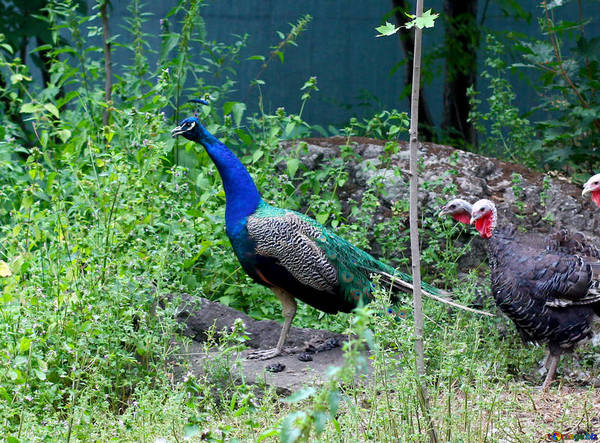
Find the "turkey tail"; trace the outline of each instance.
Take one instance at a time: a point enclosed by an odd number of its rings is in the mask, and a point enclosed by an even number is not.
[[[494,315],[485,311],[480,310],[468,307],[453,301],[449,292],[437,288],[433,288],[439,295],[433,293],[429,290],[422,288],[422,292],[424,295],[437,301],[466,311],[476,313],[482,315],[493,317]],[[398,276],[382,271],[374,271],[379,275],[381,275],[383,282],[389,285],[393,288],[405,292],[413,291],[413,284],[403,280]]]

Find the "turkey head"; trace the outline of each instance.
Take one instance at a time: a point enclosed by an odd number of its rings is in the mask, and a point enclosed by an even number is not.
[[[458,222],[466,224],[470,224],[471,215],[472,211],[472,207],[470,203],[463,199],[457,198],[450,201],[445,205],[442,208],[439,214],[439,217],[449,215],[454,218]]]
[[[475,227],[480,234],[482,238],[491,238],[496,225],[497,213],[494,203],[487,199],[483,199],[478,201],[473,205],[471,214],[470,223],[475,225]]]
[[[600,207],[600,174],[596,174],[590,178],[584,185],[582,192],[582,196],[588,193],[591,193],[591,197],[595,204]]]

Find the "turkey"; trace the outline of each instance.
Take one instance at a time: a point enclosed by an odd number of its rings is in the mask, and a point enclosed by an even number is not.
[[[209,132],[195,116],[183,120],[171,131],[174,137],[181,135],[189,140],[202,144],[221,176],[226,196],[225,227],[233,249],[243,269],[254,281],[271,289],[282,305],[284,322],[276,348],[252,353],[249,358],[269,359],[281,354],[297,308],[296,298],[326,313],[349,312],[356,307],[371,300],[372,283],[369,277],[373,274],[381,275],[381,281],[397,290],[407,292],[412,290],[411,277],[399,272],[346,241],[308,216],[297,212],[272,206],[263,200],[248,171],[228,147]],[[439,297],[447,293],[423,283],[424,295],[463,309],[479,312]]]
[[[472,208],[471,222],[486,241],[491,273],[493,295],[497,305],[514,323],[523,340],[530,343],[547,344],[549,351],[547,359],[548,373],[541,388],[545,391],[553,381],[561,354],[572,351],[576,345],[593,337],[592,323],[600,314],[600,263],[590,258],[537,248],[519,240],[512,228],[497,229],[497,211],[493,202],[483,199],[475,203]]]

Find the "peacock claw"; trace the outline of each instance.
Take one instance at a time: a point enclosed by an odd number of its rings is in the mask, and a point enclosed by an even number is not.
[[[263,360],[267,360],[275,357],[281,355],[281,350],[277,349],[278,348],[274,348],[272,349],[264,350],[260,350],[254,351],[248,354],[246,358],[249,359]]]
[[[271,348],[273,349],[261,350],[257,350],[250,353],[246,355],[246,359],[251,360],[266,360],[282,355],[292,353],[294,350],[294,348],[283,348],[285,349]]]

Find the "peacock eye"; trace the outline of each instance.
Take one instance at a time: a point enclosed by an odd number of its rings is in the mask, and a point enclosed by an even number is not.
[[[455,208],[455,205],[453,204],[451,205],[450,206],[451,209]]]

